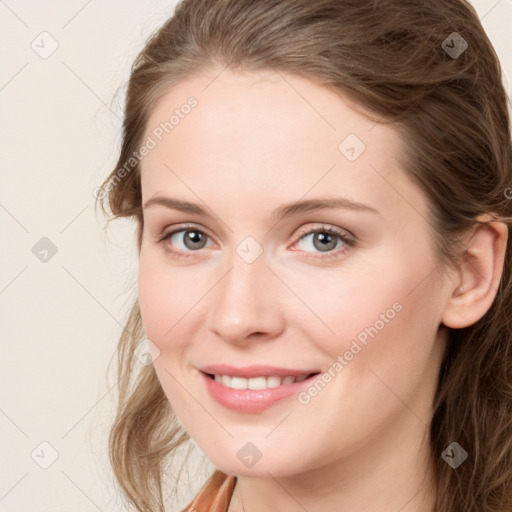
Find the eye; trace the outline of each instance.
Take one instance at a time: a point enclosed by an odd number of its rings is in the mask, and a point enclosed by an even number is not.
[[[173,253],[178,257],[188,257],[191,255],[186,252],[194,252],[206,247],[206,242],[209,237],[205,232],[193,226],[183,226],[180,228],[163,234],[160,240],[163,243],[166,250]]]
[[[307,257],[321,258],[337,257],[344,253],[351,247],[355,245],[355,239],[346,232],[334,227],[327,227],[323,225],[315,229],[300,230],[298,234],[300,238],[295,244],[300,246],[300,250],[309,253],[311,248],[318,253]],[[182,226],[178,229],[175,229],[169,232],[164,232],[159,240],[163,244],[166,251],[171,253],[177,258],[195,256],[192,254],[206,248],[209,237],[204,231],[194,226]]]
[[[355,245],[355,240],[347,233],[336,228],[330,227],[322,226],[316,229],[300,231],[299,234],[300,238],[297,243],[305,252],[310,252],[308,249],[318,250],[318,253],[310,257],[321,257],[321,258],[338,256],[345,252],[351,247]],[[326,256],[322,256],[322,253],[327,253]]]

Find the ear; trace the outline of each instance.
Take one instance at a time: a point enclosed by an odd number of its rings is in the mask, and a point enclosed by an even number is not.
[[[508,234],[508,229],[506,223],[488,221],[488,215],[484,223],[478,224],[467,244],[467,248],[459,263],[457,276],[451,283],[451,295],[445,308],[441,322],[448,327],[455,328],[463,328],[473,324],[483,317],[490,308],[496,295],[503,270]]]

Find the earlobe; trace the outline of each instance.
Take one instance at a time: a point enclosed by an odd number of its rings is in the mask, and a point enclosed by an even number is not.
[[[448,327],[455,328],[463,328],[475,323],[484,316],[494,301],[502,274],[508,236],[508,229],[506,224],[502,222],[485,221],[477,225],[468,242],[466,250],[459,263],[457,277],[452,282],[450,297],[443,313],[442,323]]]

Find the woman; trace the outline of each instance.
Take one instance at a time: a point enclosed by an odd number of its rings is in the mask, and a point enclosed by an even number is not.
[[[184,511],[229,511],[370,510],[504,512],[512,509],[512,372],[511,217],[512,151],[507,103],[498,60],[473,8],[463,0],[396,1],[302,0],[183,0],[169,20],[151,38],[134,63],[127,91],[123,142],[117,166],[101,187],[113,217],[133,217],[138,224],[139,292],[119,343],[119,407],[109,440],[114,473],[128,500],[141,512],[165,511],[163,492],[164,463],[188,440],[195,442],[217,469]],[[146,337],[153,364],[137,366],[134,356]]]

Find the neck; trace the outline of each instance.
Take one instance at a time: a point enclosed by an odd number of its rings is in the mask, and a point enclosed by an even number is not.
[[[270,472],[264,472],[267,476],[238,476],[228,512],[303,512],[307,510],[321,510],[325,512],[394,512],[434,512],[434,500],[433,469],[430,457],[429,428],[407,410],[401,431],[397,436],[396,425],[383,435],[366,444],[364,448],[344,457],[332,464],[299,474],[273,477]]]

